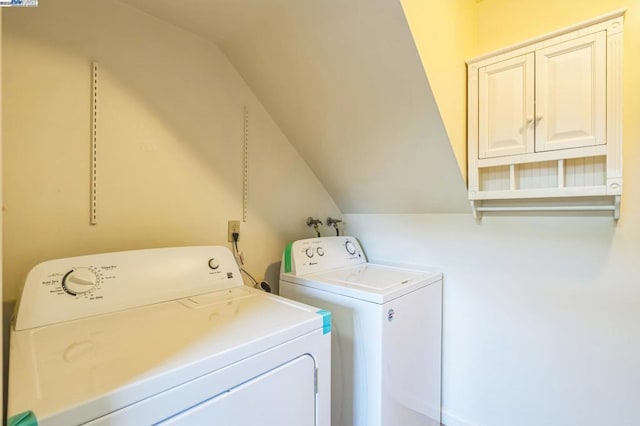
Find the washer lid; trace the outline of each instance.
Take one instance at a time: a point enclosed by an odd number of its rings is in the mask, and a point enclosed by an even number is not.
[[[376,303],[384,303],[441,279],[441,274],[432,272],[412,270],[368,263],[351,267],[335,269],[330,271],[302,276],[295,276],[288,274],[281,274],[281,280],[351,297]]]
[[[13,332],[11,336],[8,413],[9,417],[29,410],[33,411],[40,424],[81,424],[266,350],[323,327],[324,318],[315,308],[245,287],[240,287],[93,317]]]

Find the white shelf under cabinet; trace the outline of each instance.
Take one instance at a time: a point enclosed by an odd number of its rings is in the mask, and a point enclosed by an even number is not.
[[[618,219],[622,182],[622,35],[624,9],[525,42],[472,60],[468,61],[468,114],[469,198],[477,218],[485,212],[545,211],[611,211],[614,218]]]

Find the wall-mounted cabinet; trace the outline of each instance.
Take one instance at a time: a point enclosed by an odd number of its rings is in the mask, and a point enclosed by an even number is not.
[[[535,210],[612,210],[617,219],[622,188],[622,49],[623,11],[613,13],[468,61],[468,130],[469,198],[476,214],[486,211]],[[580,198],[577,203],[566,202],[577,197],[597,198],[591,205]],[[492,207],[493,200],[516,200],[511,206],[502,201]],[[535,199],[531,206],[527,206],[527,199]]]

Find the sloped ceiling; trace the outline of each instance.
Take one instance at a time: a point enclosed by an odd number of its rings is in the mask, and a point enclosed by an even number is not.
[[[399,1],[388,0],[121,0],[132,6],[212,41],[222,49],[329,192],[344,213],[428,213],[469,211],[465,187]]]

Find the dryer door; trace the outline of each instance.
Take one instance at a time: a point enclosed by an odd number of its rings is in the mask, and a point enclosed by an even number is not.
[[[256,425],[301,426],[314,426],[316,422],[315,364],[312,356],[304,355],[291,361],[182,412],[157,424],[162,425],[201,425],[214,424],[218,426]]]

